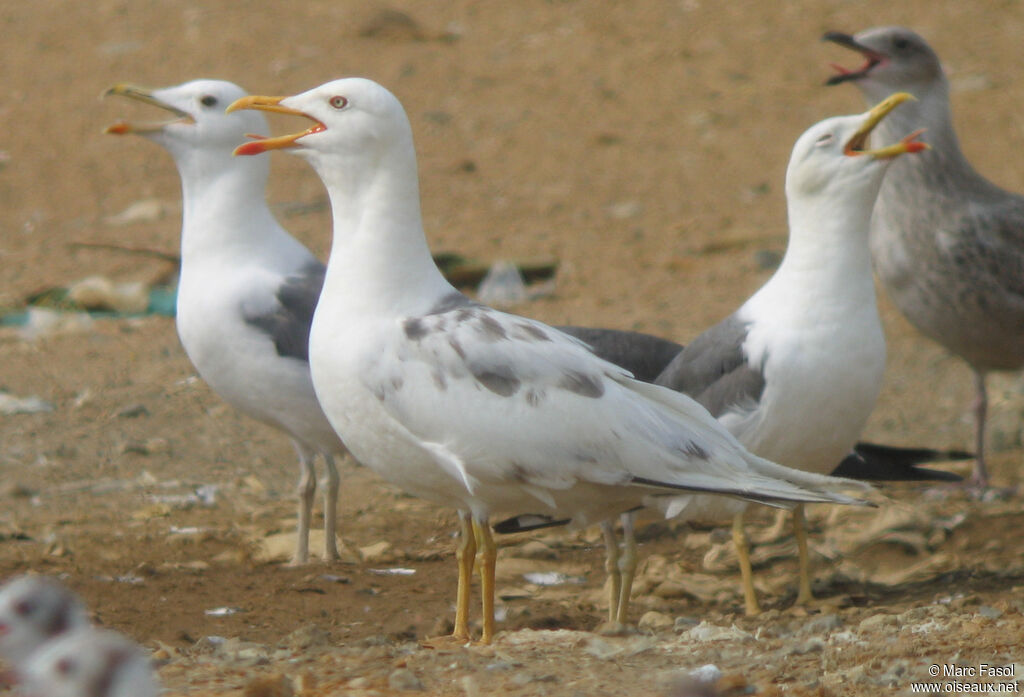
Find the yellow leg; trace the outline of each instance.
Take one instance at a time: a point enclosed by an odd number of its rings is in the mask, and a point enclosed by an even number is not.
[[[750,616],[758,615],[761,611],[753,584],[752,575],[752,568],[749,553],[749,547],[744,525],[744,513],[740,512],[733,518],[732,536],[738,559],[745,604],[745,615]]]
[[[617,612],[615,621],[621,625],[625,625],[629,609],[631,590],[637,566],[637,546],[634,531],[634,519],[633,514],[628,513],[621,516],[623,528],[623,553],[619,560],[619,569],[622,577]]]
[[[481,643],[490,644],[494,636],[495,620],[495,578],[497,549],[489,526],[486,520],[480,521],[473,519],[473,527],[478,536],[481,546],[481,563],[480,567],[481,579],[482,617],[483,628],[482,632]]]
[[[782,509],[775,510],[775,519],[770,527],[763,530],[756,537],[757,541],[761,543],[777,542],[785,533],[788,523],[789,511]]]
[[[455,624],[453,635],[456,639],[464,641],[469,640],[469,610],[471,591],[472,572],[476,553],[476,541],[475,534],[469,512],[459,511],[460,536],[456,554],[459,570]]]
[[[606,548],[606,557],[605,568],[610,582],[609,603],[609,622],[614,623],[617,618],[622,579],[619,567],[619,546],[615,535],[613,522],[609,521],[604,521],[601,526]]]
[[[799,504],[792,510],[794,534],[797,542],[799,562],[799,578],[798,595],[796,601],[797,606],[813,603],[814,597],[811,590],[810,577],[810,563],[808,551],[805,512],[803,504]]]
[[[481,566],[482,561],[480,557],[482,553],[483,545],[482,536],[479,527],[473,524],[472,529],[475,540],[477,552],[474,561],[474,565],[472,569],[474,573],[478,572]]]

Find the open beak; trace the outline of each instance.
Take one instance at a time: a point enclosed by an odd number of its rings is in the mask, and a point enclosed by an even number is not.
[[[878,65],[887,61],[887,56],[860,43],[851,35],[839,32],[828,32],[822,36],[822,40],[832,42],[861,54],[867,60],[859,69],[851,71],[837,64],[831,64],[832,68],[836,70],[838,74],[834,75],[827,80],[825,84],[831,86],[847,81],[853,81],[865,77]]]
[[[176,118],[168,121],[134,124],[125,121],[121,121],[111,125],[104,129],[104,133],[119,135],[134,133],[142,134],[160,131],[169,124],[176,123],[191,124],[195,123],[193,117],[186,112],[162,101],[153,96],[152,91],[141,87],[125,83],[121,83],[113,86],[104,92],[103,97],[114,95],[122,96],[155,106],[172,113]]]
[[[871,109],[863,123],[844,146],[844,154],[850,156],[869,155],[875,159],[884,159],[893,158],[906,153],[914,153],[929,149],[928,144],[915,140],[925,131],[920,129],[906,136],[898,142],[894,144],[875,149],[865,149],[866,144],[871,133],[882,120],[899,105],[906,101],[915,99],[910,93],[900,92],[891,95]]]
[[[226,113],[244,109],[254,109],[268,112],[300,116],[313,121],[314,125],[302,132],[276,137],[264,137],[249,135],[253,140],[236,147],[234,155],[255,155],[270,150],[295,147],[298,140],[304,136],[324,131],[326,127],[319,121],[301,111],[282,106],[280,102],[287,97],[248,96],[237,100],[227,107]]]

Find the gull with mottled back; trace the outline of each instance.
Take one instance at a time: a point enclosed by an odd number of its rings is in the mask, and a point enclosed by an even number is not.
[[[462,531],[458,552],[459,582],[454,637],[468,639],[469,581],[480,537],[484,643],[494,636],[494,578],[496,550],[488,520],[496,512],[522,513],[539,508],[580,525],[602,523],[657,496],[696,491],[785,506],[800,502],[859,503],[838,490],[853,482],[793,470],[751,455],[700,405],[678,392],[634,380],[628,372],[595,356],[583,342],[540,322],[498,311],[468,300],[444,279],[431,257],[422,225],[416,159],[411,126],[398,98],[377,83],[359,78],[337,80],[291,98],[252,96],[234,103],[229,109],[257,109],[303,116],[314,124],[299,133],[250,141],[235,151],[244,156],[283,148],[305,157],[324,181],[331,201],[334,233],[325,281],[310,335],[310,361],[317,394],[327,416],[358,460],[411,493],[459,511]],[[627,601],[631,569],[621,575]]]

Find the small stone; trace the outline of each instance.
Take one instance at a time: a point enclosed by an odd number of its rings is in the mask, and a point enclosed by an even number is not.
[[[527,559],[557,559],[557,553],[548,545],[536,540],[529,540],[515,549],[515,556]]]
[[[135,441],[126,442],[122,447],[122,452],[144,455],[154,455],[166,453],[170,451],[170,444],[165,438],[154,437],[141,442]]]
[[[709,684],[716,683],[723,675],[722,671],[714,664],[705,664],[689,672],[689,676],[702,683]]]
[[[794,646],[784,653],[788,656],[797,655],[805,655],[811,653],[815,653],[823,651],[825,647],[824,641],[818,637],[812,637],[800,645]]]
[[[678,617],[674,619],[673,627],[674,631],[678,633],[691,630],[699,624],[699,620],[689,617]]]
[[[647,611],[641,618],[638,623],[638,628],[642,630],[651,631],[659,631],[674,627],[674,619],[668,615],[657,611]]]
[[[994,620],[999,618],[1005,613],[998,609],[987,605],[983,605],[978,608],[978,614],[985,618]]]
[[[859,623],[858,628],[861,631],[874,631],[883,629],[885,627],[896,626],[897,620],[894,616],[880,613],[866,618]]]
[[[828,614],[816,617],[807,622],[798,632],[802,634],[824,634],[843,627],[843,621],[837,614]]]
[[[424,686],[421,680],[410,670],[406,668],[400,668],[393,671],[388,677],[388,684],[391,689],[406,691],[420,691],[424,690]]]
[[[381,8],[373,16],[363,23],[358,34],[363,37],[396,41],[421,41],[426,38],[425,34],[417,21],[407,13],[389,8]]]
[[[358,549],[362,559],[366,562],[370,563],[386,561],[393,561],[394,555],[390,553],[391,547],[391,543],[387,541],[383,540]]]
[[[305,650],[317,646],[326,646],[329,642],[329,638],[327,633],[316,624],[310,624],[299,628],[288,635],[282,640],[282,644],[293,650]]]
[[[243,697],[294,697],[294,692],[291,681],[285,676],[281,674],[276,674],[268,676],[257,678],[247,684],[243,690]]]
[[[132,404],[121,407],[115,412],[115,416],[119,418],[135,418],[141,416],[148,416],[149,414],[148,408],[143,404],[140,403],[136,404]]]

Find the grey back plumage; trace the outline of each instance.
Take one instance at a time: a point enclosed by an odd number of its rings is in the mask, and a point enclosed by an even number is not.
[[[749,324],[732,315],[699,336],[682,350],[656,379],[655,383],[687,394],[696,400],[717,418],[730,409],[755,404],[760,398],[765,386],[765,377],[760,368],[749,364],[743,350]]]
[[[296,358],[308,363],[309,357],[308,349],[310,329],[313,317],[324,281],[325,269],[324,265],[318,262],[312,262],[298,272],[286,278],[277,291],[278,306],[270,312],[245,317],[246,323],[266,333],[274,342],[278,356]]]
[[[636,379],[646,382],[652,382],[683,349],[681,344],[655,336],[633,331],[567,326],[558,326],[557,329],[581,340],[588,345],[597,356],[630,371]]]

